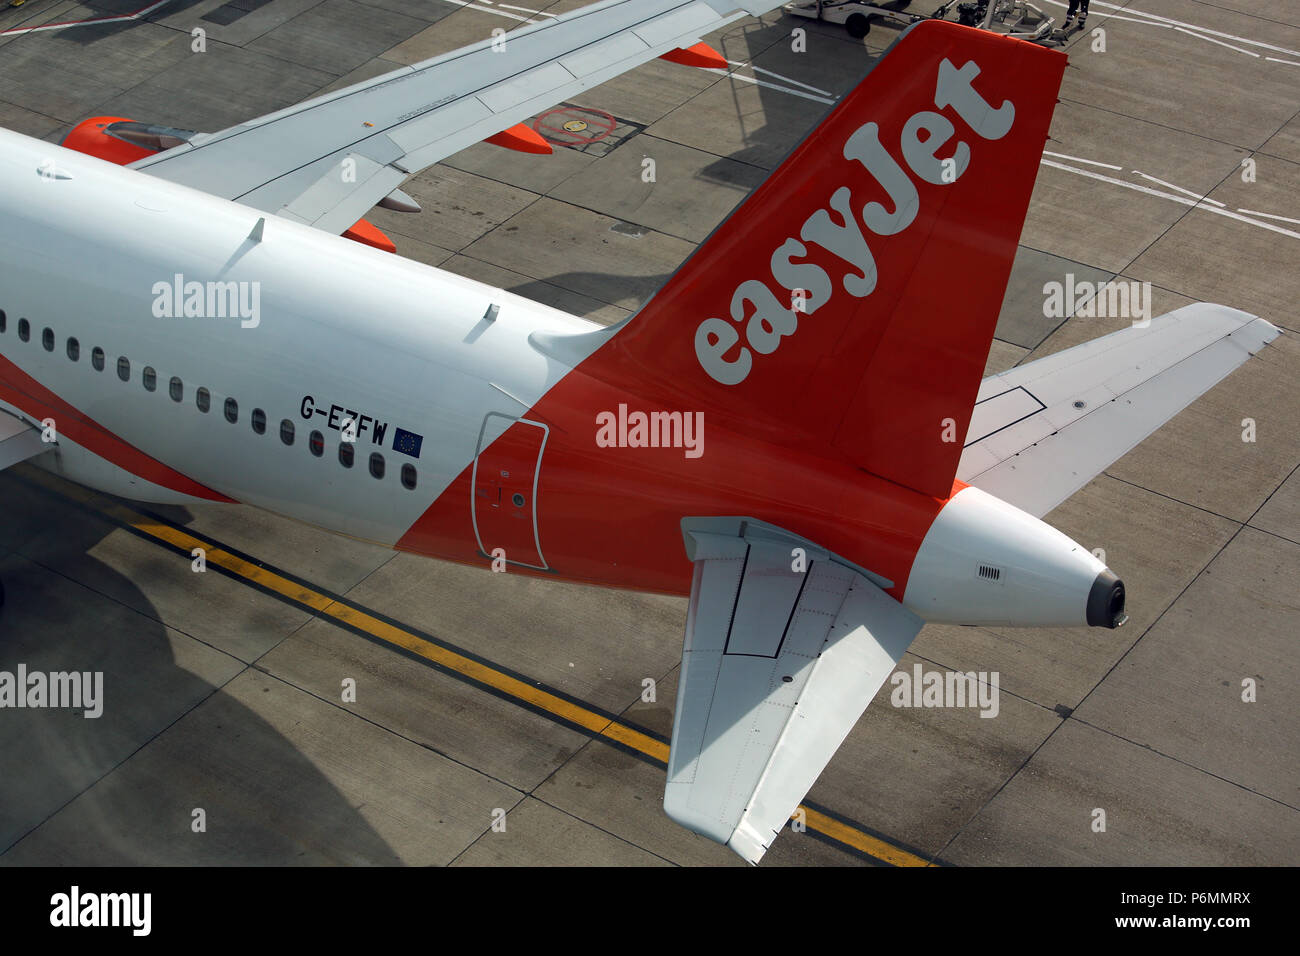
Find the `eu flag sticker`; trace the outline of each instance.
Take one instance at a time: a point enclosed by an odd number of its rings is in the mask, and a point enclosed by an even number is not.
[[[417,459],[420,458],[423,436],[398,427],[395,431],[393,450]]]

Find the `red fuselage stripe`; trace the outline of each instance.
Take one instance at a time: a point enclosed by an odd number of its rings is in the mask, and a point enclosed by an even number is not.
[[[35,422],[53,418],[57,432],[113,464],[147,481],[176,492],[218,502],[230,502],[234,500],[199,483],[151,457],[115,435],[111,431],[70,405],[4,357],[0,355],[0,399],[16,407]]]

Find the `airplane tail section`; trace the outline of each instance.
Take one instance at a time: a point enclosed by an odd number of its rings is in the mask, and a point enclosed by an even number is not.
[[[595,355],[601,372],[648,396],[671,390],[675,406],[701,410],[718,425],[848,462],[892,481],[938,497],[949,495],[1065,67],[1065,55],[1029,43],[941,21],[924,21],[911,27],[752,195],[714,232],[640,311],[621,326]]]

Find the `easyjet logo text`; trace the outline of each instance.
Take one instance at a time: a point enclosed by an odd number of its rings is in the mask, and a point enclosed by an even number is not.
[[[730,302],[730,321],[712,316],[699,324],[695,336],[695,351],[702,368],[719,383],[732,386],[745,380],[754,365],[754,352],[764,356],[777,350],[783,338],[797,331],[800,315],[811,315],[837,295],[836,283],[824,267],[808,260],[809,244],[818,246],[845,263],[837,284],[846,294],[859,298],[869,296],[878,283],[877,265],[863,227],[880,238],[900,234],[913,223],[921,206],[915,181],[882,145],[878,125],[872,121],[857,128],[843,145],[844,158],[858,162],[887,195],[893,210],[878,202],[867,202],[857,213],[850,185],[841,185],[829,196],[829,208],[819,208],[803,221],[798,238],[789,237],[770,254],[771,273],[788,294],[779,297],[764,280],[750,278],[736,286]],[[952,122],[941,113],[925,110],[914,113],[904,124],[897,143],[911,175],[934,185],[951,185],[966,171],[972,154],[969,144],[960,138],[945,159],[937,156],[958,133]],[[933,103],[936,109],[950,108],[967,127],[984,140],[998,140],[1012,128],[1015,104],[1005,99],[996,109],[971,86],[981,69],[971,60],[958,69],[945,58],[939,64]],[[726,357],[739,345],[733,358]]]

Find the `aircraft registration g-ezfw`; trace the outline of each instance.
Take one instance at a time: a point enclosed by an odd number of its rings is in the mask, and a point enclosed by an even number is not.
[[[237,501],[408,552],[554,579],[690,596],[664,806],[671,818],[757,862],[925,623],[1118,627],[1125,619],[1124,585],[1089,551],[1039,519],[1278,334],[1268,322],[1218,305],[1195,305],[980,381],[1067,58],[1039,46],[936,20],[914,25],[632,318],[606,329],[496,289],[338,237],[415,172],[621,71],[686,46],[729,21],[777,6],[740,0],[610,0],[510,34],[504,53],[485,42],[216,134],[157,141],[161,149],[123,166],[0,131],[0,220],[12,242],[0,267],[0,467],[25,459],[98,490],[152,502]]]

